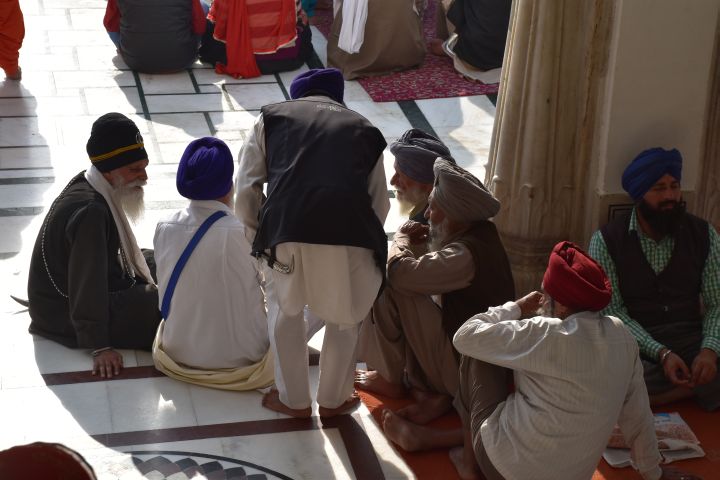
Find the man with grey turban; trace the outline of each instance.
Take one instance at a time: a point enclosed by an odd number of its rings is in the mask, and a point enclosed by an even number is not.
[[[514,297],[514,286],[508,258],[495,226],[489,219],[499,211],[500,204],[476,177],[448,160],[437,159],[434,164],[434,185],[425,216],[429,221],[429,227],[414,221],[407,221],[395,235],[388,259],[386,288],[376,301],[370,315],[363,323],[360,342],[360,356],[373,370],[356,372],[356,387],[394,397],[401,397],[410,392],[416,402],[395,412],[387,411],[383,413],[382,428],[390,439],[408,451],[438,447],[427,442],[427,436],[415,435],[416,429],[451,409],[453,397],[458,389],[458,356],[452,344],[452,336],[463,322],[492,305],[505,303]],[[462,444],[462,430],[445,433],[445,446]]]
[[[391,186],[395,187],[396,198],[400,206],[401,213],[410,219],[427,225],[427,220],[424,215],[428,204],[428,198],[433,186],[434,177],[433,164],[438,157],[454,162],[449,150],[439,139],[419,129],[414,128],[407,131],[396,141],[390,145],[390,150],[395,158],[394,166],[395,172],[390,181]]]

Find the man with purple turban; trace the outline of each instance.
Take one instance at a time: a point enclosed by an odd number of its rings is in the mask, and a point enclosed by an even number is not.
[[[212,137],[196,139],[188,145],[178,165],[176,181],[178,193],[191,200],[188,206],[157,225],[154,240],[158,279],[158,292],[164,318],[160,325],[153,347],[153,356],[157,368],[173,378],[210,387],[232,390],[245,390],[266,387],[273,382],[273,365],[269,347],[264,300],[256,264],[250,255],[252,237],[232,211],[234,159],[224,141]],[[180,272],[174,274],[187,248],[199,231],[204,231]]]
[[[293,100],[264,106],[241,151],[236,186],[236,212],[254,239],[251,253],[261,261],[266,283],[270,344],[275,357],[275,389],[263,397],[264,407],[296,417],[310,417],[311,411],[305,323],[302,316],[305,306],[326,324],[320,360],[320,376],[317,397],[320,416],[338,415],[356,406],[359,400],[353,389],[353,374],[356,362],[355,352],[360,324],[370,309],[383,282],[387,251],[387,240],[383,227],[389,206],[382,156],[386,143],[381,133],[366,119],[343,105],[344,80],[337,69],[314,69],[296,76],[289,88]],[[263,184],[268,184],[265,197]]]
[[[637,340],[645,369],[645,380],[652,404],[662,404],[693,396],[702,408],[712,411],[720,407],[720,378],[717,374],[720,345],[720,238],[714,228],[705,221],[686,212],[681,193],[682,158],[677,149],[652,148],[639,154],[624,171],[621,184],[636,204],[630,214],[615,218],[593,235],[588,251],[606,270],[613,286],[613,299],[604,313],[621,318]]]
[[[387,437],[407,451],[423,450],[462,443],[462,431],[444,431],[445,443],[435,443],[423,425],[451,410],[453,398],[458,388],[458,371],[457,354],[452,345],[452,335],[467,318],[492,306],[515,298],[514,287],[509,261],[495,225],[489,219],[499,211],[500,203],[477,178],[451,161],[439,159],[434,162],[434,185],[425,214],[430,226],[411,221],[406,222],[395,235],[388,260],[388,285],[372,307],[371,314],[362,324],[359,355],[372,369],[357,372],[356,387],[394,397],[412,395],[414,403],[395,412],[387,410],[383,414],[382,427]]]
[[[464,445],[451,450],[450,456],[461,478],[477,478],[481,472],[486,480],[517,479],[551,480],[591,479],[616,423],[630,446],[635,469],[647,480],[696,477],[660,467],[661,460],[636,341],[620,320],[599,313],[610,301],[613,289],[601,266],[573,243],[562,241],[553,248],[543,280],[544,293],[533,292],[518,300],[494,307],[467,320],[454,335],[453,345],[463,355],[460,362],[460,388],[454,404],[462,419],[465,433]],[[509,374],[514,379],[515,391],[511,394],[508,387]]]
[[[394,164],[395,174],[390,178],[390,183],[395,189],[396,196],[402,214],[408,216],[410,220],[426,224],[425,212],[428,206],[428,198],[433,187],[434,176],[433,169],[434,162],[439,157],[455,163],[448,148],[437,138],[419,129],[414,128],[407,131],[397,140],[390,145],[390,150],[395,158]]]

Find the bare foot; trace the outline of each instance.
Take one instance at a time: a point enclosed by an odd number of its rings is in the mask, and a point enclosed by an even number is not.
[[[318,412],[321,417],[331,417],[343,414],[350,410],[354,408],[360,403],[360,399],[357,393],[353,393],[353,395],[349,398],[341,405],[335,408],[328,408],[320,406],[319,405]]]
[[[262,401],[263,407],[297,418],[309,418],[313,412],[310,407],[303,409],[292,409],[281,402],[279,398],[279,392],[274,389],[264,395]]]
[[[436,38],[429,41],[427,45],[428,45],[428,51],[433,54],[439,56],[448,56],[443,48],[444,40]]]
[[[358,389],[383,395],[393,398],[402,398],[406,396],[406,389],[401,385],[394,384],[389,382],[379,375],[377,371],[367,370],[357,370],[355,374],[355,379],[354,386]]]
[[[457,471],[459,476],[462,480],[480,480],[484,478],[479,468],[475,462],[466,462],[464,456],[464,447],[460,446],[450,449],[449,454],[450,459]],[[472,463],[469,466],[468,463]]]
[[[423,441],[424,435],[422,434],[426,428],[413,424],[391,411],[386,409],[382,412],[381,419],[382,428],[387,438],[408,452],[419,451],[427,448]]]
[[[447,412],[452,408],[452,398],[447,395],[436,393],[426,392],[416,389],[412,389],[411,393],[416,403],[409,405],[398,410],[396,413],[402,417],[416,424],[423,425],[441,416]]]

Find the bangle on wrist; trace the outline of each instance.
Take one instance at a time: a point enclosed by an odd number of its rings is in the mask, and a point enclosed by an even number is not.
[[[667,358],[672,352],[673,351],[669,349],[665,349],[667,350],[661,355],[660,360],[660,364],[663,365]]]
[[[112,349],[112,347],[106,347],[98,349],[92,351],[91,355],[94,357],[95,357],[104,352]]]

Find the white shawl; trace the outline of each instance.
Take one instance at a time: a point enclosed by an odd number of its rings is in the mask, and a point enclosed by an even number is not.
[[[113,194],[113,187],[104,177],[100,171],[93,165],[85,171],[85,177],[89,184],[104,197],[109,206],[118,231],[122,249],[125,254],[128,265],[126,266],[132,276],[138,274],[151,284],[155,283],[152,278],[149,268],[141,251],[123,210],[116,200]]]
[[[368,13],[368,0],[343,0],[342,5],[342,26],[339,34],[338,47],[347,52],[353,54],[359,52],[364,40],[364,34]]]

